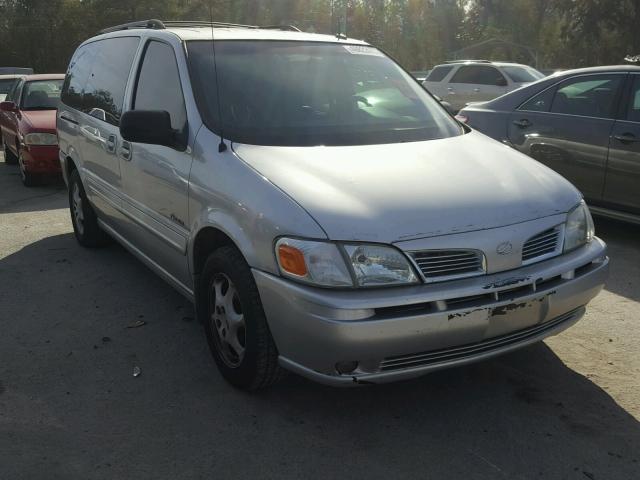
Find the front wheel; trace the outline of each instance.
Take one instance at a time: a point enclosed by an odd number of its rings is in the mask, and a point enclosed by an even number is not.
[[[110,237],[100,228],[96,214],[89,202],[82,184],[80,176],[77,170],[73,170],[69,178],[69,201],[71,217],[74,233],[77,240],[82,246],[92,248],[101,247],[109,243]]]
[[[260,299],[259,293],[249,266],[239,251],[233,247],[222,247],[209,256],[205,264],[199,283],[197,295],[197,310],[204,327],[209,347],[219,369],[226,380],[235,386],[248,391],[253,391],[268,387],[276,382],[283,376],[284,372],[278,363],[278,352],[270,332]]]
[[[38,177],[34,174],[28,171],[25,166],[23,158],[20,153],[18,157],[18,162],[21,179],[24,186],[28,187],[32,187],[38,185]]]
[[[4,145],[4,155],[5,163],[10,165],[14,165],[16,164],[18,159],[16,155],[13,153],[5,142]]]

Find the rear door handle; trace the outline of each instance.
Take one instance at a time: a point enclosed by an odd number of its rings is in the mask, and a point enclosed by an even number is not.
[[[525,119],[521,119],[521,120],[512,121],[514,122],[512,123],[520,128],[526,128],[531,126],[532,124],[529,120]]]
[[[122,141],[120,148],[120,156],[125,160],[130,161],[132,152],[131,149],[131,145],[130,143],[126,141]]]
[[[633,143],[640,142],[640,138],[639,138],[634,135],[630,133],[624,133],[626,134],[619,135],[615,135],[614,138],[620,142],[623,143]]]
[[[473,91],[477,93],[480,92],[480,88],[474,88]]]

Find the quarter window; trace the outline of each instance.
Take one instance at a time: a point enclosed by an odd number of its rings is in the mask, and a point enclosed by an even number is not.
[[[176,132],[184,134],[186,130],[186,109],[175,55],[173,49],[167,44],[152,40],[147,46],[142,65],[139,74],[133,108],[135,110],[159,110],[166,111],[170,114],[172,127]]]
[[[495,68],[490,66],[470,65],[462,65],[456,72],[450,82],[451,83],[474,84],[498,86],[506,86],[507,82],[504,76]]]
[[[551,112],[556,113],[603,118],[613,118],[616,98],[623,76],[619,75],[592,75],[578,77],[568,80],[560,85],[554,97]]]
[[[530,111],[535,112],[549,112],[551,105],[553,101],[555,89],[554,88],[550,88],[535,96],[523,104],[520,108],[520,110]]]

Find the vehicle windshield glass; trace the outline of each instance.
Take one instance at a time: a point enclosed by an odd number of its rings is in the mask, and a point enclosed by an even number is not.
[[[61,79],[57,80],[41,80],[26,82],[22,96],[21,110],[48,110],[57,109],[59,105],[61,91],[64,80]]]
[[[218,112],[211,41],[192,41],[187,43],[191,76],[198,104],[208,127],[219,133],[221,125],[223,133],[230,140],[248,144],[295,146],[380,144],[445,138],[462,134],[463,130],[413,78],[377,49],[368,46],[307,42],[267,41],[216,41],[215,52],[219,86],[220,108]]]
[[[514,83],[527,83],[534,82],[543,78],[545,78],[545,75],[538,71],[530,67],[518,66],[503,66],[502,69]]]

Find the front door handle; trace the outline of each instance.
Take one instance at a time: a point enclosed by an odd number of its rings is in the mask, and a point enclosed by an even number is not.
[[[520,128],[526,128],[531,126],[532,125],[530,121],[526,119],[523,119],[514,121],[512,123]]]
[[[116,147],[116,136],[112,134],[107,138],[106,145],[106,150],[111,153],[115,153]]]
[[[126,141],[122,141],[120,148],[120,156],[125,160],[130,161],[131,159],[132,152],[131,148],[132,148],[130,143]]]
[[[474,88],[473,91],[477,93],[480,92],[480,88]]]
[[[639,138],[634,135],[630,133],[625,133],[621,135],[615,135],[614,138],[620,142],[623,143],[633,143],[640,142],[640,138]]]

